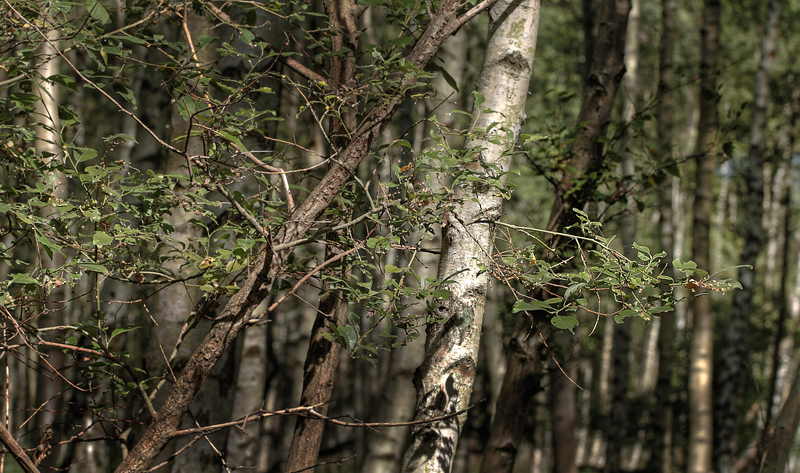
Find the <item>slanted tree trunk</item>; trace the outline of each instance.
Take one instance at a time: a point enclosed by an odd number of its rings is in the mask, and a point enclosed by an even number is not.
[[[790,393],[778,416],[774,431],[768,438],[766,442],[762,443],[758,457],[760,465],[758,471],[764,473],[784,473],[794,443],[794,439],[800,423],[800,370],[795,375]]]
[[[716,158],[718,121],[717,102],[717,66],[719,51],[720,0],[705,0],[702,33],[701,79],[699,104],[700,114],[698,135],[695,153],[696,173],[693,227],[693,259],[699,268],[708,268],[710,257],[710,227]],[[691,306],[693,315],[692,342],[690,354],[689,402],[690,408],[689,422],[690,427],[687,469],[688,473],[707,473],[712,471],[713,427],[712,413],[713,335],[713,325],[710,296],[706,295],[692,297]]]
[[[725,339],[724,350],[719,371],[715,429],[717,435],[716,470],[720,473],[731,473],[735,471],[737,444],[737,429],[741,408],[742,374],[745,370],[746,349],[744,340],[751,311],[753,291],[756,285],[756,263],[765,239],[762,223],[763,218],[764,182],[763,169],[765,162],[767,108],[769,93],[769,77],[774,65],[774,56],[777,48],[778,24],[785,0],[771,0],[761,45],[761,57],[755,79],[753,109],[751,117],[750,144],[744,178],[746,191],[742,197],[745,205],[744,220],[744,243],[740,254],[738,280],[742,285],[742,290],[734,291],[729,326]]]
[[[148,469],[156,457],[173,438],[182,418],[214,367],[223,356],[240,331],[247,327],[252,312],[268,293],[279,273],[288,249],[313,226],[317,218],[331,203],[356,170],[404,99],[401,94],[389,97],[374,106],[351,133],[352,139],[339,154],[338,159],[306,199],[291,214],[284,225],[262,249],[263,253],[255,260],[248,276],[241,284],[238,292],[234,295],[215,319],[205,338],[189,359],[165,401],[154,416],[143,435],[118,467],[116,473],[141,472]],[[458,0],[443,0],[433,14],[427,26],[406,57],[409,66],[422,69],[431,61],[442,42],[462,25],[491,5],[491,3],[480,4],[460,16],[456,15],[462,5]],[[418,81],[415,75],[399,77],[398,90],[406,90]]]
[[[447,216],[447,225],[443,231],[439,278],[453,281],[447,287],[452,293],[450,300],[439,300],[434,315],[441,322],[428,324],[425,357],[414,378],[417,395],[415,420],[422,420],[456,412],[468,406],[476,371],[478,350],[489,274],[482,267],[490,267],[493,244],[493,230],[491,223],[501,216],[503,199],[496,190],[483,181],[456,187],[453,207]],[[476,104],[470,129],[485,130],[493,123],[500,122],[485,139],[479,137],[471,138],[466,144],[466,148],[478,148],[473,162],[467,165],[470,172],[486,176],[495,172],[489,166],[507,172],[510,165],[510,151],[514,145],[524,116],[524,109],[533,65],[541,4],[540,0],[518,3],[502,0],[490,9],[492,25],[483,66],[477,82],[477,91],[485,97],[485,102]],[[403,472],[450,472],[459,435],[466,418],[466,413],[445,420],[413,427],[411,443],[403,462]],[[499,143],[489,142],[488,138],[495,138]]]
[[[521,318],[517,323],[526,326],[515,330],[508,344],[506,375],[504,376],[488,441],[484,453],[481,473],[503,473],[512,471],[527,418],[526,412],[531,400],[542,389],[541,384],[542,372],[541,367],[542,341],[538,334],[530,333],[530,321],[526,318]],[[518,391],[512,396],[506,394]],[[547,321],[541,321],[544,325]],[[529,337],[535,340],[529,341]]]

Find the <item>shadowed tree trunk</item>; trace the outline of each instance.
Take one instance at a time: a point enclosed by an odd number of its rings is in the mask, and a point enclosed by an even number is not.
[[[666,261],[672,261],[674,242],[673,234],[672,189],[671,175],[668,171],[668,167],[673,166],[673,100],[674,74],[673,70],[676,14],[676,0],[662,0],[662,29],[660,47],[660,78],[658,90],[657,123],[659,162],[664,168],[662,172],[662,181],[657,188],[659,215],[658,232],[662,251],[667,251]],[[658,372],[655,393],[655,405],[652,428],[654,438],[646,471],[652,473],[672,473],[672,424],[673,414],[672,383],[674,342],[676,330],[676,314],[672,313],[661,318],[658,339]]]
[[[718,120],[717,103],[717,66],[719,51],[720,0],[706,0],[703,17],[700,97],[699,106],[700,112],[698,136],[695,153],[696,173],[693,227],[693,259],[699,268],[708,268],[710,257],[710,227],[716,158]],[[707,473],[712,471],[713,426],[712,411],[713,326],[710,296],[701,294],[690,299],[693,316],[692,339],[690,358],[689,403],[690,408],[689,419],[690,428],[687,467],[688,473]]]
[[[452,295],[449,301],[439,300],[434,315],[443,322],[428,324],[424,361],[413,377],[417,395],[415,421],[454,413],[468,406],[474,380],[489,274],[481,268],[491,265],[493,234],[491,223],[499,218],[502,212],[503,197],[495,189],[483,182],[456,186],[454,205],[448,215],[442,238],[443,242],[438,278],[453,281],[447,286]],[[514,146],[524,115],[524,109],[533,65],[541,4],[540,0],[510,2],[501,0],[490,11],[491,31],[483,66],[477,82],[477,91],[485,97],[483,105],[477,101],[470,129],[485,130],[496,121],[500,123],[487,138],[470,138],[466,144],[467,149],[480,147],[472,163],[467,165],[471,171],[485,175],[490,165],[505,173],[510,167],[510,151]],[[466,413],[443,421],[413,427],[411,444],[403,461],[403,472],[450,472],[459,436],[466,418]]]
[[[572,221],[572,208],[579,202],[585,202],[585,195],[592,194],[592,182],[581,182],[581,177],[601,163],[602,145],[598,141],[605,133],[612,113],[614,100],[625,70],[624,57],[628,15],[631,6],[630,1],[607,0],[602,3],[597,37],[593,39],[593,61],[584,85],[583,100],[578,120],[579,127],[578,136],[570,145],[570,157],[567,169],[556,190],[556,195],[547,230],[560,231]],[[515,355],[511,356],[499,397],[509,409],[525,406],[529,399],[524,397],[531,379],[538,371],[538,358],[532,355],[538,352],[536,346],[540,341],[536,335],[528,336],[531,330],[530,322],[521,321],[515,329],[512,339],[521,342],[520,348],[513,348]],[[511,471],[523,426],[505,426],[500,424],[510,419],[504,416],[496,416],[490,437],[488,454],[503,457],[489,460],[508,469],[502,471]],[[572,447],[559,448],[559,462],[575,465],[574,432],[569,442]],[[565,435],[554,435],[554,442],[565,440]],[[559,402],[566,402],[571,398],[559,396]],[[559,406],[559,409],[569,410],[569,406]]]
[[[760,465],[758,471],[765,473],[784,473],[794,443],[794,439],[800,423],[800,370],[795,375],[794,381],[788,397],[778,416],[774,431],[762,445],[758,456]]]
[[[746,164],[744,179],[746,191],[744,195],[744,243],[740,254],[738,280],[742,285],[742,290],[734,291],[729,326],[725,339],[724,350],[719,371],[715,429],[716,433],[716,470],[720,473],[731,473],[735,471],[737,444],[737,430],[741,407],[741,395],[745,365],[746,350],[744,338],[748,327],[748,319],[751,315],[752,298],[756,283],[755,265],[764,243],[765,237],[762,224],[764,209],[764,181],[763,168],[766,162],[765,152],[766,144],[767,108],[769,93],[769,77],[774,65],[774,58],[777,46],[778,23],[785,0],[771,0],[761,45],[761,57],[755,79],[750,134],[750,146]]]
[[[338,326],[347,324],[348,304],[340,291],[326,293],[321,299],[313,327],[307,356],[304,366],[304,379],[300,405],[306,406],[324,403],[316,410],[323,415],[327,414],[332,393],[341,345],[327,339],[324,335],[330,331],[331,324]],[[333,50],[348,53],[331,57],[330,74],[337,88],[351,86],[354,79],[356,61],[354,56],[357,46],[359,32],[357,26],[359,12],[353,0],[327,0],[324,5],[333,27],[339,32],[333,36]],[[298,416],[284,473],[308,470],[317,462],[325,424],[323,420]],[[351,103],[349,109],[338,116],[330,118],[330,134],[329,155],[334,155],[348,144],[348,130],[356,129],[356,104]],[[334,234],[330,234],[331,242],[326,251],[326,260],[334,256],[331,245],[339,238]],[[347,281],[348,270],[338,276]],[[328,290],[329,286],[326,282],[323,289]]]
[[[622,450],[628,433],[626,427],[630,413],[627,404],[630,365],[628,356],[631,344],[631,323],[613,324],[613,366],[611,388],[610,422],[606,430],[607,438],[606,460],[603,471],[607,473],[622,471]],[[627,32],[627,42],[625,59],[626,73],[624,80],[624,91],[621,98],[623,103],[623,121],[633,127],[639,88],[638,80],[639,48],[640,0],[632,0]],[[628,258],[636,258],[636,251],[633,245],[636,233],[637,206],[634,197],[631,193],[626,198],[627,204],[620,223],[621,227],[620,231],[623,251]],[[634,155],[627,148],[633,132],[629,127],[621,141],[622,164],[621,166],[623,186],[635,179]]]

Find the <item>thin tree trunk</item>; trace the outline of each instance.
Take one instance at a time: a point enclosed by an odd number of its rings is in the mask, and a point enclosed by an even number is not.
[[[579,129],[576,137],[570,146],[570,159],[556,191],[555,200],[547,229],[552,230],[562,229],[575,220],[572,210],[586,202],[595,187],[591,182],[582,182],[588,172],[601,165],[602,146],[600,139],[605,133],[609,124],[615,98],[625,71],[624,57],[627,31],[628,15],[631,8],[631,0],[605,0],[602,5],[591,70],[584,83],[581,109],[577,121]]]
[[[328,403],[331,398],[341,345],[325,338],[324,334],[330,330],[330,324],[343,325],[347,323],[348,306],[347,300],[342,298],[339,291],[327,292],[320,300],[319,307],[312,331],[312,335],[304,368],[304,384],[299,406],[308,406],[324,403],[314,410],[323,415],[327,415]],[[318,456],[325,424],[324,420],[298,417],[287,461],[284,471],[288,473],[303,471],[312,471]]]
[[[425,358],[414,379],[417,392],[416,421],[452,413],[466,408],[469,403],[475,374],[488,279],[488,273],[480,268],[491,265],[493,233],[490,223],[501,216],[503,199],[494,189],[484,183],[456,187],[455,204],[448,214],[447,225],[443,231],[439,278],[452,280],[447,288],[453,293],[449,301],[439,300],[434,315],[444,322],[428,325]],[[485,97],[485,103],[476,105],[470,129],[486,129],[496,121],[502,125],[493,128],[492,137],[500,140],[499,144],[482,139],[469,139],[466,148],[482,147],[474,162],[467,165],[473,172],[486,173],[485,165],[497,166],[504,172],[510,168],[510,154],[521,125],[533,64],[541,2],[537,0],[518,3],[501,0],[490,10],[492,26],[483,66],[477,82],[477,91]],[[453,418],[412,428],[412,440],[403,462],[403,472],[447,472],[451,470],[457,443],[466,413]]]
[[[676,330],[676,314],[672,313],[661,318],[658,336],[658,372],[656,384],[654,418],[652,427],[654,438],[646,471],[654,473],[672,473],[672,434],[673,404],[672,381],[674,352],[673,348]],[[659,162],[666,168],[673,165],[673,101],[674,73],[673,69],[676,13],[676,0],[662,0],[662,29],[660,47],[660,78],[658,90],[657,117],[658,149],[661,157]],[[674,241],[673,235],[672,188],[672,180],[668,169],[663,169],[663,180],[658,188],[659,221],[658,230],[662,251],[668,252],[665,261],[671,261],[674,257],[673,253]]]
[[[549,403],[552,426],[552,473],[579,473],[576,461],[577,440],[575,434],[575,426],[577,417],[576,400],[576,386],[574,380],[575,376],[570,367],[568,354],[560,361],[560,367],[556,366],[554,354],[550,354],[551,359],[550,368],[550,380]],[[565,354],[571,353],[570,346],[575,340],[573,335],[564,331],[557,331],[551,339],[548,345],[560,344]]]
[[[614,324],[612,349],[613,355],[612,388],[609,423],[606,431],[607,437],[606,460],[603,472],[612,473],[622,471],[622,448],[628,433],[626,429],[627,417],[631,414],[628,410],[626,402],[629,382],[629,355],[631,335],[631,323]],[[623,118],[631,127],[636,111],[636,100],[638,96],[639,29],[640,19],[640,0],[632,0],[628,22],[625,58],[626,74],[624,78],[625,92],[622,96],[623,104]],[[620,223],[623,252],[630,258],[635,257],[636,251],[633,247],[636,231],[637,208],[633,195],[628,195],[626,208]],[[621,141],[622,163],[622,182],[631,182],[635,177],[634,155],[627,149],[632,131],[629,127]]]
[[[763,169],[765,162],[767,108],[769,93],[769,77],[774,65],[774,57],[777,46],[778,23],[785,0],[771,0],[769,6],[761,47],[761,56],[754,86],[754,97],[750,133],[750,145],[744,179],[746,191],[743,197],[745,204],[745,227],[744,243],[740,254],[738,279],[743,289],[734,292],[729,326],[725,339],[725,348],[719,372],[716,414],[717,452],[715,456],[717,471],[721,473],[731,473],[735,471],[737,444],[737,429],[741,408],[742,374],[745,370],[746,349],[744,341],[751,309],[753,292],[756,284],[756,260],[761,251],[765,238],[762,224],[764,209],[764,180]]]
[[[800,93],[796,90],[792,95],[796,96],[789,107],[789,118],[785,158],[781,200],[781,205],[783,209],[783,250],[781,259],[780,286],[777,297],[778,316],[776,322],[775,342],[772,348],[771,361],[771,368],[769,380],[769,388],[765,413],[763,436],[768,432],[771,427],[773,414],[776,404],[776,394],[778,387],[778,375],[781,363],[781,349],[786,330],[786,323],[790,316],[789,297],[789,275],[791,268],[792,217],[793,213],[792,197],[794,186],[794,180],[792,176],[793,165],[792,161],[795,144],[795,129],[800,113],[797,103]]]
[[[696,174],[693,228],[693,259],[699,268],[708,268],[710,256],[710,222],[712,214],[714,176],[716,168],[716,156],[718,120],[717,103],[717,64],[719,52],[719,35],[720,7],[719,0],[706,0],[703,19],[702,42],[699,131],[695,154]],[[688,473],[707,473],[712,471],[713,427],[712,411],[713,337],[713,326],[710,295],[692,297],[691,304],[693,315],[692,341],[690,357],[690,378],[689,382],[690,428],[687,468]]]
[[[326,416],[332,395],[341,344],[329,341],[325,336],[330,330],[331,322],[338,327],[347,323],[348,306],[340,291],[326,293],[321,299],[313,327],[307,356],[304,366],[303,390],[299,405],[311,405],[323,403],[317,411]],[[351,85],[354,79],[356,61],[355,56],[359,32],[357,27],[358,15],[355,2],[351,0],[326,0],[325,6],[328,17],[338,33],[333,36],[333,51],[348,51],[343,56],[335,55],[331,57],[330,76],[338,87]],[[298,416],[284,472],[312,471],[318,456],[325,424],[323,420]],[[330,144],[329,155],[334,155],[348,144],[348,130],[356,129],[356,104],[351,103],[350,109],[339,116],[330,118]],[[326,259],[335,255],[328,246]],[[338,237],[332,233],[330,240],[337,241]]]

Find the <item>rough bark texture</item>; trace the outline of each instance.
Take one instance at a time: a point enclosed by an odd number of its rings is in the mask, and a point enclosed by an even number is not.
[[[556,193],[556,197],[548,226],[549,230],[561,229],[573,221],[574,217],[572,211],[580,202],[584,202],[594,188],[587,173],[600,167],[603,145],[599,140],[605,133],[609,124],[615,98],[625,71],[624,57],[628,17],[631,6],[631,0],[605,0],[602,5],[591,70],[584,84],[582,103],[577,122],[580,128],[575,139],[570,146],[570,158]]]
[[[700,111],[698,136],[695,154],[696,174],[693,228],[693,259],[699,268],[708,268],[710,260],[710,227],[716,158],[716,144],[718,125],[717,98],[717,65],[719,50],[720,5],[718,0],[706,0],[703,18],[700,97],[699,105]],[[713,427],[712,412],[713,346],[713,325],[710,296],[706,295],[691,298],[693,318],[689,387],[690,421],[689,447],[686,470],[690,473],[706,473],[712,471]]]
[[[6,428],[0,422],[0,442],[6,447],[13,458],[14,458],[25,473],[40,473],[36,466],[25,451],[21,447],[16,440]]]
[[[540,366],[543,346],[541,338],[530,332],[530,320],[521,317],[517,324],[525,325],[516,329],[507,349],[507,367],[499,395],[488,441],[484,453],[481,473],[510,473],[513,469],[521,438],[526,422],[526,412],[531,399],[542,389],[541,384],[542,373]],[[535,341],[528,341],[529,336]]]
[[[339,292],[329,292],[321,299],[314,325],[304,368],[304,379],[303,390],[299,405],[304,406],[327,403],[314,410],[323,415],[327,415],[328,403],[331,399],[341,345],[325,338],[324,333],[330,330],[330,322],[340,325],[347,324],[347,300],[339,298]],[[326,421],[304,417],[298,417],[287,461],[284,471],[288,473],[304,471],[316,464]]]
[[[449,213],[443,235],[439,279],[452,281],[447,288],[453,293],[449,301],[440,301],[433,315],[437,320],[428,324],[425,359],[413,378],[417,394],[415,419],[420,420],[452,413],[468,406],[474,379],[489,275],[483,268],[491,266],[493,232],[490,223],[501,216],[503,199],[495,189],[482,181],[456,187],[455,204]],[[509,169],[510,157],[509,150],[513,147],[522,121],[533,64],[541,1],[512,2],[503,0],[498,2],[490,11],[492,26],[483,66],[477,82],[477,91],[486,98],[482,110],[474,110],[471,129],[484,130],[497,121],[502,124],[491,132],[500,144],[480,139],[470,139],[465,146],[483,148],[467,166],[473,173],[492,173],[485,165],[497,166],[503,173]],[[451,470],[459,434],[466,418],[466,413],[446,420],[412,427],[412,440],[403,462],[403,472],[447,472]]]
[[[773,432],[766,443],[762,443],[758,457],[760,463],[758,471],[762,473],[784,473],[794,443],[794,439],[800,423],[800,372],[796,372],[790,394],[781,410]]]
[[[338,159],[307,199],[302,202],[289,217],[286,224],[275,237],[274,257],[272,248],[267,248],[254,265],[249,276],[243,283],[239,291],[228,303],[214,323],[205,339],[191,357],[178,378],[172,390],[143,435],[117,469],[116,473],[140,472],[146,470],[170,440],[184,414],[210,372],[246,323],[253,309],[267,293],[279,272],[287,248],[313,226],[316,219],[330,204],[366,155],[402,101],[402,97],[393,97],[374,107],[352,133],[353,139],[339,155]],[[431,60],[442,43],[460,26],[490,4],[483,4],[458,18],[455,14],[462,3],[454,0],[446,0],[433,15],[427,27],[407,57],[408,62],[421,69]],[[416,83],[416,78],[406,76],[401,82],[401,91]]]
[[[652,426],[653,436],[650,459],[645,470],[652,473],[672,473],[672,433],[673,403],[672,394],[673,348],[676,329],[676,315],[672,313],[662,318],[658,339],[658,372],[655,393],[656,400]],[[662,29],[660,45],[660,78],[658,90],[657,123],[659,162],[664,166],[670,166],[673,155],[673,100],[674,74],[673,67],[675,34],[676,0],[662,0]],[[672,220],[673,216],[672,208],[671,175],[663,169],[663,182],[658,186],[659,223],[658,230],[662,251],[668,252],[665,261],[672,261],[674,241]]]
[[[299,405],[312,405],[325,402],[317,411],[326,416],[333,391],[335,375],[341,346],[324,338],[330,330],[331,321],[337,326],[347,324],[347,301],[341,298],[341,292],[326,293],[320,301],[312,331],[307,355],[304,365],[303,389]],[[325,0],[325,7],[332,26],[338,33],[333,36],[333,51],[349,51],[343,55],[335,55],[331,57],[330,75],[339,88],[353,84],[356,62],[355,57],[359,32],[357,28],[357,10],[354,0]],[[309,470],[317,461],[325,424],[323,420],[299,417],[296,424],[285,468],[286,473]],[[355,98],[352,98],[349,109],[345,109],[336,117],[330,117],[330,132],[329,155],[334,155],[349,143],[349,131],[355,128],[357,122]],[[326,259],[335,256],[329,244],[326,253]],[[338,239],[335,233],[329,238],[334,241]]]
[[[725,337],[724,352],[719,370],[717,404],[715,411],[716,451],[716,470],[720,473],[731,473],[735,471],[737,444],[737,426],[741,409],[742,373],[746,372],[745,361],[746,355],[745,338],[751,313],[752,297],[756,282],[756,260],[761,252],[765,238],[762,224],[764,209],[764,176],[766,137],[767,105],[769,94],[769,77],[774,65],[774,57],[777,46],[778,22],[785,0],[771,0],[761,45],[761,56],[754,86],[753,110],[751,115],[750,144],[744,176],[746,191],[743,196],[745,210],[743,231],[744,240],[738,265],[751,267],[740,267],[737,279],[742,285],[742,290],[734,291],[729,326]]]

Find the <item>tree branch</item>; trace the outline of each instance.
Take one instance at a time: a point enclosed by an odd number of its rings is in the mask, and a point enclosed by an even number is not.
[[[6,447],[17,462],[26,473],[39,473],[39,471],[35,465],[11,434],[0,422],[0,440]]]

